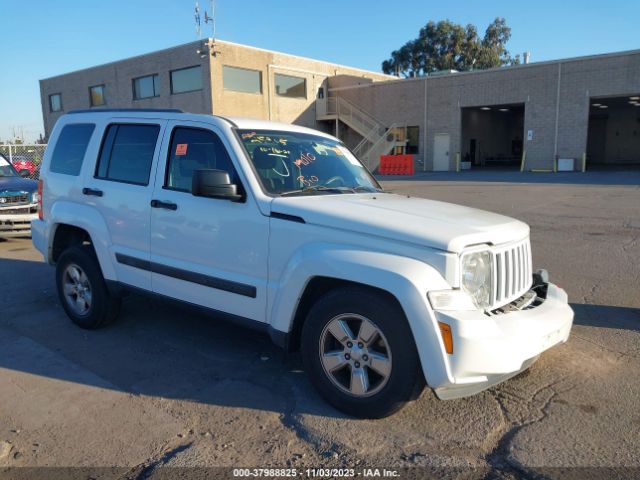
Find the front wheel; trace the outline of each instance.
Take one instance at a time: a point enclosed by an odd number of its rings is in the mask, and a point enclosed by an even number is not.
[[[302,356],[312,382],[326,400],[341,411],[360,418],[378,418],[390,415],[419,394],[424,386],[424,379],[412,334],[403,312],[399,306],[382,294],[359,288],[334,290],[322,297],[312,308],[303,327],[302,338]]]
[[[62,253],[57,263],[56,272],[56,281],[59,298],[65,311],[71,320],[79,326],[86,329],[95,329],[111,323],[118,315],[120,308],[121,300],[111,295],[108,290],[101,272],[100,266],[92,247],[88,245],[81,245],[68,248]]]

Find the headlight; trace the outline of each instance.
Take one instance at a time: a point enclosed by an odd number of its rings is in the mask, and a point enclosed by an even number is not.
[[[463,255],[461,265],[461,287],[472,299],[474,303],[478,308],[483,309],[488,308],[490,304],[490,299],[492,279],[491,278],[492,262],[491,253],[488,251],[480,251]]]
[[[31,195],[31,203],[38,203],[40,198],[38,192],[33,192]]]

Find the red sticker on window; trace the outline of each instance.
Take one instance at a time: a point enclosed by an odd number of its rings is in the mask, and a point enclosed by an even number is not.
[[[181,156],[186,155],[188,146],[188,144],[177,144],[175,154],[177,156]]]

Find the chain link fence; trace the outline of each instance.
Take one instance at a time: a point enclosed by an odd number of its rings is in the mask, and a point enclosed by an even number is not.
[[[0,144],[0,154],[13,165],[22,176],[36,180],[39,178],[40,165],[41,165],[45,150],[47,145],[45,144],[17,145],[11,144]]]

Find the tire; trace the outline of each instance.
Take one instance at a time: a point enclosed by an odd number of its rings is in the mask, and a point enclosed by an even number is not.
[[[301,352],[305,368],[313,384],[326,401],[341,411],[358,418],[381,418],[392,414],[417,397],[424,387],[425,383],[413,337],[404,313],[398,305],[384,296],[364,288],[349,287],[331,291],[319,299],[312,307],[303,326],[301,341]]]
[[[110,294],[105,283],[98,260],[92,247],[88,245],[72,246],[64,251],[58,260],[56,268],[56,282],[59,299],[67,315],[75,324],[85,329],[96,329],[104,326],[114,321],[120,311],[121,299]]]

